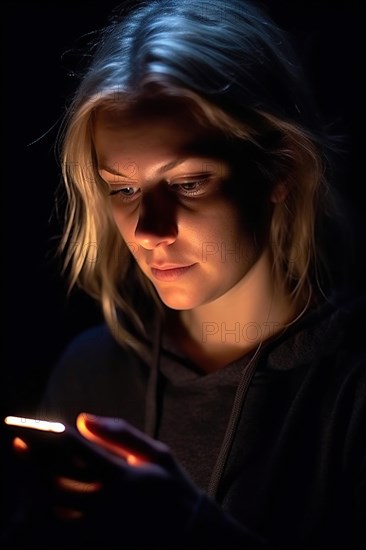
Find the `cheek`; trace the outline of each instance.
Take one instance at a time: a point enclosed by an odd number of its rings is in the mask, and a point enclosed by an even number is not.
[[[245,264],[251,263],[257,254],[257,249],[256,240],[253,231],[249,229],[243,221],[242,216],[237,209],[231,206],[222,209],[216,225],[211,228],[211,237],[207,239],[208,243],[205,249],[212,253],[212,261],[219,262],[223,269],[228,266],[240,268]]]
[[[129,240],[133,231],[134,224],[133,220],[124,213],[121,212],[121,209],[112,206],[111,210],[112,216],[118,229],[124,240]]]
[[[125,211],[122,213],[120,208],[116,207],[112,207],[111,212],[118,231],[122,237],[123,240],[138,263],[142,260],[143,256],[141,255],[143,250],[140,244],[136,242],[135,231],[137,223],[137,215],[126,215]]]
[[[134,229],[135,225],[124,216],[116,209],[112,209],[112,215],[116,225],[118,231],[122,237],[123,240],[137,261],[138,260],[140,247],[134,240]]]
[[[211,222],[207,225],[207,229],[211,234],[216,236],[220,241],[245,240],[248,238],[248,231],[245,224],[242,219],[243,217],[236,206],[231,203],[231,201],[221,201],[214,210],[215,214]]]

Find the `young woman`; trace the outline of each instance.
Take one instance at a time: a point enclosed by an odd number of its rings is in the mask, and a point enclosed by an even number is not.
[[[345,300],[328,251],[336,230],[337,202],[329,182],[331,149],[299,63],[285,36],[260,8],[245,0],[159,0],[121,8],[121,13],[103,33],[68,112],[62,139],[62,163],[68,203],[62,246],[71,286],[77,284],[101,303],[106,323],[75,338],[53,372],[38,416],[74,426],[74,449],[61,464],[48,464],[47,491],[25,532],[39,541],[50,536],[78,547],[91,542],[141,547],[326,548],[356,548],[365,544],[365,364],[355,303]]]

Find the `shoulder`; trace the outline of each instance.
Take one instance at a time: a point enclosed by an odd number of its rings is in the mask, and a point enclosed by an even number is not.
[[[364,331],[366,315],[366,293],[365,295],[351,296],[339,301],[325,318],[320,320],[320,326],[326,326],[325,349],[329,346],[332,353],[339,358],[357,365],[366,367],[365,331]]]
[[[100,324],[86,330],[75,336],[67,345],[60,355],[56,363],[53,367],[50,373],[50,380],[56,380],[59,385],[62,380],[71,381],[76,381],[97,380],[102,377],[110,376],[117,371],[121,370],[122,365],[131,364],[135,359],[135,355],[126,348],[122,347],[113,337],[106,324]]]
[[[273,342],[261,372],[262,382],[268,380],[268,387],[271,392],[271,403],[270,414],[276,417],[278,411],[278,419],[290,418],[293,426],[298,422],[300,431],[305,427],[316,437],[332,443],[336,449],[346,449],[355,464],[364,455],[365,449],[355,454],[355,449],[360,449],[366,418],[366,354],[364,342],[364,326],[366,303],[364,297],[359,296],[352,299],[327,301],[315,308],[298,323],[291,328],[281,341]]]
[[[70,341],[60,356],[51,374],[51,379],[55,377],[65,377],[66,375],[83,380],[85,375],[90,378],[93,374],[97,379],[100,375],[104,378],[113,374],[114,370],[117,373],[130,370],[127,368],[133,365],[142,365],[142,361],[132,349],[121,345],[115,340],[106,324],[100,324],[80,333]]]
[[[72,422],[76,414],[82,410],[93,411],[97,414],[127,416],[130,412],[123,408],[119,412],[119,403],[126,405],[129,398],[127,394],[130,390],[131,398],[139,399],[143,393],[147,376],[147,366],[136,354],[118,344],[104,323],[82,332],[71,340],[51,370],[40,407],[40,412],[43,416],[64,419]]]
[[[82,368],[86,361],[90,364],[96,364],[100,361],[105,361],[106,356],[110,359],[114,357],[118,358],[127,352],[114,340],[106,324],[100,324],[82,332],[74,337],[68,344],[61,354],[58,363],[66,363],[70,365],[70,362]]]
[[[295,377],[307,377],[313,372],[318,381],[322,376],[337,380],[340,385],[356,377],[365,379],[366,373],[366,349],[364,343],[364,325],[366,314],[366,296],[335,296],[316,307],[291,327],[276,341],[268,347],[268,366],[271,371],[291,371]]]

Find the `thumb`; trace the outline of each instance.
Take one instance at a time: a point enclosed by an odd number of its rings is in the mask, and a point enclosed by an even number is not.
[[[86,413],[80,413],[76,420],[76,426],[78,430],[83,437],[107,451],[123,459],[129,464],[133,466],[139,466],[149,462],[149,457],[151,449],[150,444],[146,445],[146,436],[141,432],[130,425],[124,420],[115,418],[93,415]]]

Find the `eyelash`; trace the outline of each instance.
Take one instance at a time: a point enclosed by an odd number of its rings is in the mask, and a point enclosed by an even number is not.
[[[199,196],[203,193],[210,180],[209,176],[205,178],[182,182],[183,183],[177,183],[169,184],[169,188],[178,188],[182,189],[182,186],[187,185],[198,184],[198,189],[196,188],[192,190],[186,190],[182,193],[183,197],[188,198],[192,197]],[[138,191],[131,195],[124,195],[123,192],[128,189],[134,189],[134,186],[130,185],[132,186],[127,186],[116,189],[109,192],[109,197],[117,196],[121,200],[126,203],[134,201],[139,194]]]

